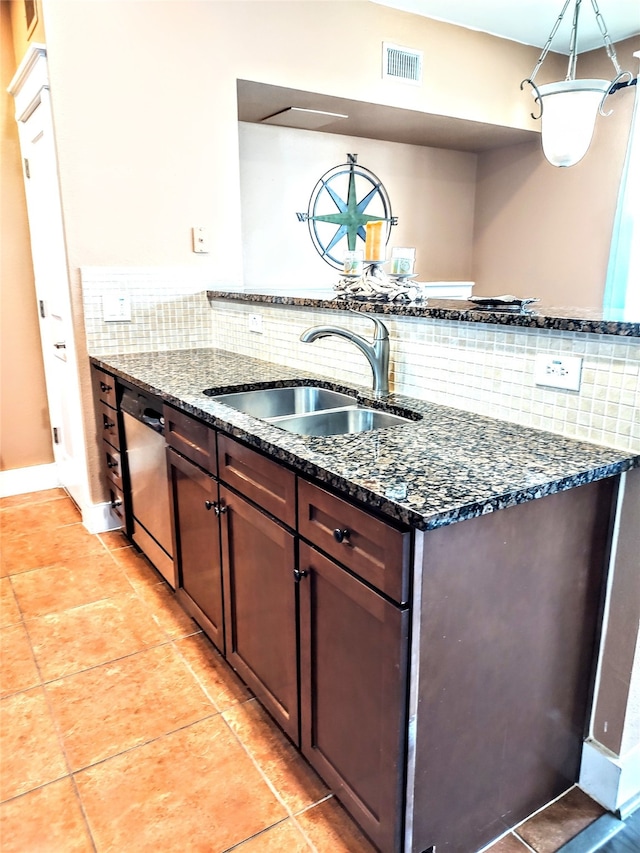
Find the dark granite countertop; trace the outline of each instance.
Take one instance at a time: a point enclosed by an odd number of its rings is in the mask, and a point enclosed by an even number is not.
[[[568,306],[549,306],[536,302],[523,311],[483,309],[464,299],[456,300],[433,299],[411,302],[371,302],[347,298],[331,290],[324,291],[320,290],[296,293],[289,292],[223,291],[206,291],[210,301],[216,299],[266,304],[276,304],[336,310],[353,310],[370,313],[477,323],[611,335],[640,338],[640,321],[632,321],[624,317],[622,311],[579,308]]]
[[[576,440],[400,395],[389,395],[383,404],[397,412],[422,416],[417,422],[364,433],[323,438],[298,436],[224,406],[203,393],[205,388],[221,393],[259,386],[283,386],[312,380],[321,386],[356,391],[360,400],[379,407],[367,388],[341,385],[310,373],[214,349],[201,349],[104,356],[92,359],[97,365],[129,381],[278,459],[298,472],[320,481],[393,519],[426,531],[610,476],[640,465],[640,456]]]

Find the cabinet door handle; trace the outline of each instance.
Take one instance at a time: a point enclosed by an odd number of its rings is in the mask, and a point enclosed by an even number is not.
[[[227,506],[223,504],[217,504],[215,508],[215,512],[217,516],[219,516],[227,512]]]
[[[109,430],[115,427],[115,423],[105,419],[104,422],[104,428],[105,430]]]
[[[336,528],[333,532],[333,537],[338,543],[349,542],[350,535],[350,531],[344,527],[344,529]]]
[[[308,576],[309,572],[305,570],[301,570],[295,569],[293,571],[294,578],[296,583],[299,583],[301,579]]]
[[[103,393],[106,393],[112,390],[112,386],[111,386],[107,384],[102,381],[100,381],[100,388]]]
[[[123,501],[120,499],[116,499],[111,501],[111,505],[113,509],[116,509],[123,505]]]
[[[205,500],[204,503],[206,510],[210,510],[215,508],[217,511],[217,504],[215,501]]]
[[[111,460],[107,462],[107,466],[109,469],[113,469],[118,467],[118,463],[115,461]]]

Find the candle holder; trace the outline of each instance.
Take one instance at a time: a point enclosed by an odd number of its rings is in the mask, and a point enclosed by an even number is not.
[[[382,266],[387,263],[386,258],[374,259],[368,259],[364,258],[364,264],[365,268],[363,273],[363,277],[384,278],[386,279],[386,274]]]

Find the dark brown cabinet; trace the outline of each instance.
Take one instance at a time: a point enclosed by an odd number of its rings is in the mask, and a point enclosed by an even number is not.
[[[224,652],[223,597],[220,540],[220,530],[216,514],[219,510],[218,482],[212,477],[169,447],[167,454],[174,518],[174,552],[176,556],[179,574],[177,595],[182,605],[201,626],[220,650]]]
[[[115,377],[95,367],[92,372],[93,388],[97,427],[97,435],[101,451],[102,471],[113,515],[122,526],[126,527],[125,496],[126,491],[121,446],[120,416],[118,408],[117,383]]]
[[[227,659],[294,742],[298,743],[298,703],[296,613],[294,572],[295,566],[295,537],[290,531],[223,485],[220,490],[225,592],[225,631]]]
[[[175,521],[175,548],[179,569],[178,598],[253,692],[334,791],[369,836],[384,852],[400,851],[404,816],[403,796],[405,756],[409,612],[404,605],[409,598],[410,534],[299,478],[283,466],[223,434],[169,407],[165,408],[165,422]]]
[[[165,426],[174,515],[174,540],[178,563],[178,598],[293,741],[299,743],[298,702],[298,665],[295,587],[295,536],[283,522],[295,522],[295,475],[228,436],[217,435],[214,429],[169,407],[165,407]],[[244,495],[259,503],[255,506]]]
[[[576,783],[593,679],[593,651],[597,640],[617,482],[611,477],[434,530],[412,529],[296,474],[285,465],[172,406],[164,406],[165,433],[171,488],[179,599],[333,791],[382,853],[419,853],[435,847],[458,853],[479,849]],[[119,387],[114,377],[94,369],[98,434],[114,512],[128,499],[130,473],[120,429]]]
[[[400,851],[403,822],[403,798],[409,613],[391,602],[313,548],[300,543],[300,614],[302,751],[372,840],[384,851]]]

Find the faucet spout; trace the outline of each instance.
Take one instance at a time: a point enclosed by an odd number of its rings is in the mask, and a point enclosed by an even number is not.
[[[371,367],[373,375],[373,391],[377,396],[389,395],[389,336],[387,327],[378,318],[370,318],[375,324],[374,337],[372,343],[350,330],[335,326],[313,326],[303,332],[299,340],[305,342],[312,342],[318,339],[330,336],[336,336],[348,340],[363,352]]]

